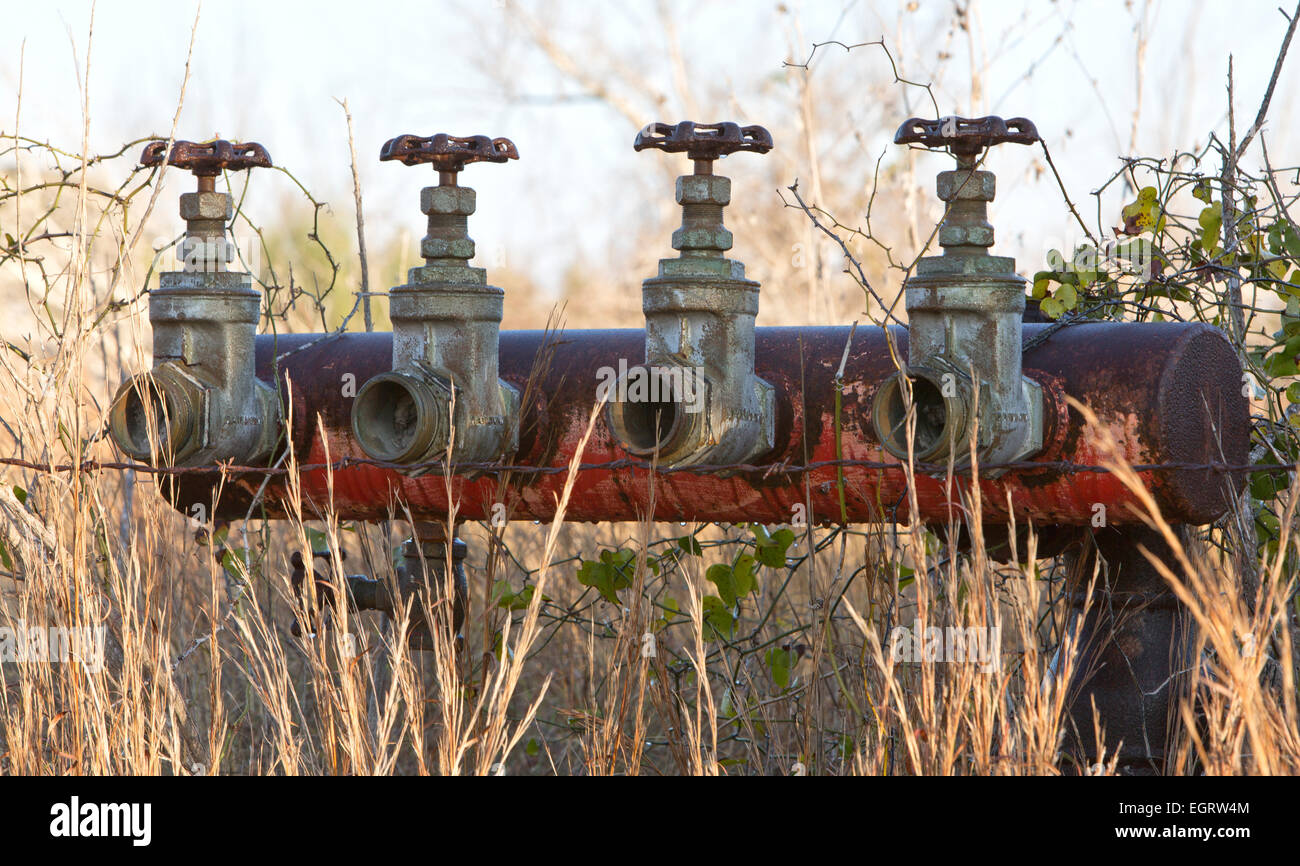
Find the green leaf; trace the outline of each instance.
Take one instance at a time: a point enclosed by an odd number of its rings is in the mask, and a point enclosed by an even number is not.
[[[631,550],[622,549],[615,551],[602,549],[597,560],[583,560],[578,569],[577,578],[580,584],[594,588],[608,601],[615,604],[620,603],[617,591],[631,586],[635,564],[636,552]]]
[[[1165,222],[1158,203],[1158,190],[1154,187],[1144,187],[1139,192],[1136,200],[1123,208],[1121,213],[1124,221],[1123,232],[1129,235],[1135,235],[1150,231],[1159,231]]]
[[[725,602],[728,607],[734,607],[738,599],[735,575],[731,566],[719,563],[712,566],[706,571],[706,580],[714,584],[718,591],[721,600]]]
[[[913,568],[904,566],[898,563],[894,563],[895,573],[895,578],[899,589],[904,589],[912,584],[915,580],[915,569]]]
[[[757,560],[751,554],[740,554],[733,563],[732,571],[737,597],[741,598],[753,592],[757,587]]]
[[[1279,494],[1289,486],[1288,474],[1284,472],[1258,472],[1250,475],[1250,490],[1251,496],[1263,502],[1268,502],[1276,499]]]
[[[497,600],[495,605],[499,608],[514,611],[524,610],[528,607],[535,593],[535,585],[525,585],[518,593],[514,593],[508,580],[500,579],[493,584],[493,595]],[[544,595],[543,600],[548,598]]]
[[[305,530],[308,541],[313,554],[322,555],[329,555],[330,548],[329,543],[329,536],[327,532],[308,527]]]
[[[782,647],[770,647],[764,657],[774,684],[783,690],[789,687],[791,679],[791,673],[798,661],[798,655],[794,649]]]
[[[729,606],[716,596],[706,595],[702,601],[702,605],[704,621],[702,630],[704,639],[709,642],[720,640],[729,640],[733,637],[735,621]]]
[[[767,541],[758,545],[756,550],[758,561],[766,566],[774,568],[784,567],[786,563],[786,553],[795,540],[795,534],[791,529],[783,528],[768,536]]]
[[[664,608],[662,616],[651,623],[651,632],[656,633],[670,625],[681,615],[679,603],[674,597],[666,597],[660,605]]]
[[[1064,305],[1054,297],[1043,299],[1040,305],[1040,309],[1042,313],[1052,319],[1057,319],[1066,312]]]
[[[1282,244],[1287,252],[1292,258],[1300,260],[1300,233],[1294,224],[1284,222],[1281,226],[1280,236],[1281,234]]]
[[[1202,210],[1198,218],[1198,222],[1202,229],[1200,242],[1201,248],[1207,255],[1212,255],[1218,245],[1222,224],[1222,202],[1216,202]]]
[[[229,536],[230,528],[228,525],[221,527],[213,533],[200,535],[198,539],[198,543],[203,546],[207,546],[224,547]]]
[[[13,573],[13,563],[4,541],[0,539],[0,564],[2,564],[6,571]]]
[[[226,549],[222,558],[221,563],[224,570],[230,578],[239,581],[243,580],[249,569],[246,565],[248,558],[248,549],[244,547]]]
[[[1264,364],[1265,371],[1273,378],[1297,375],[1300,371],[1300,367],[1297,367],[1295,356],[1282,353],[1276,353],[1266,358]]]
[[[1077,292],[1073,286],[1067,285],[1062,285],[1053,294],[1054,299],[1059,302],[1064,310],[1071,310],[1076,307],[1078,297]]]
[[[27,491],[20,487],[15,485],[12,489],[15,496],[19,502],[25,506],[27,501],[28,496]]]
[[[698,556],[702,556],[702,548],[698,540],[692,535],[687,535],[677,539],[677,546],[686,553],[690,555]]]

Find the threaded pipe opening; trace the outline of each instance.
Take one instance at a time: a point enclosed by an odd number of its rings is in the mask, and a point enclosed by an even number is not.
[[[930,372],[912,369],[907,377],[911,393],[911,405],[916,409],[911,451],[915,460],[924,462],[946,457],[951,446],[959,448],[963,445],[966,426],[966,407],[954,374],[947,374],[951,380]],[[877,438],[888,453],[900,459],[907,459],[909,454],[908,431],[908,402],[901,374],[896,374],[884,382],[877,393],[873,408],[873,422]]]
[[[170,394],[165,381],[152,375],[140,375],[122,385],[110,413],[110,429],[114,439],[123,452],[138,460],[149,460],[156,454],[165,455],[183,447],[191,432],[193,417],[188,404],[178,395]]]
[[[446,447],[448,420],[446,416],[448,409],[447,402],[427,384],[414,377],[399,373],[389,373],[374,377],[363,386],[355,399],[352,412],[352,426],[358,442],[369,457],[379,461],[397,463],[413,463]]]
[[[686,368],[666,369],[641,365],[629,369],[627,375],[619,382],[607,408],[611,427],[624,450],[636,456],[647,457],[672,453],[688,434],[694,420],[704,409],[704,381],[693,371]]]

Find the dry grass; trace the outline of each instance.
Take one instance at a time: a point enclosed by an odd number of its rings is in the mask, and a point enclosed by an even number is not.
[[[742,601],[731,639],[718,640],[707,619],[705,570],[754,544],[748,531],[721,526],[515,524],[493,537],[485,526],[467,523],[472,601],[463,645],[452,643],[443,607],[432,625],[443,638],[431,653],[414,653],[391,637],[405,628],[342,609],[314,640],[293,638],[286,626],[301,613],[289,587],[288,553],[328,547],[331,580],[343,581],[342,547],[374,575],[391,579],[392,531],[295,516],[277,525],[254,521],[230,528],[224,567],[186,519],[166,507],[150,483],[138,478],[126,522],[123,478],[118,472],[9,475],[28,495],[3,500],[5,536],[20,581],[4,580],[0,622],[107,627],[107,665],[7,663],[0,707],[0,769],[13,774],[225,773],[276,774],[500,773],[1050,774],[1057,772],[1064,733],[1065,688],[1075,658],[1071,624],[1052,613],[1065,578],[1052,562],[1024,553],[1036,570],[991,562],[981,548],[957,552],[920,526],[855,531],[803,528],[786,567],[762,568],[758,591]],[[1285,620],[1295,579],[1284,564],[1297,539],[1287,510],[1286,539],[1253,605],[1240,602],[1230,558],[1176,537],[1152,507],[1149,518],[1179,552],[1166,575],[1197,621],[1201,660],[1179,711],[1183,724],[1172,773],[1292,773],[1300,770],[1294,678]],[[887,652],[891,626],[912,621],[939,626],[997,627],[1003,636],[999,666],[899,663]],[[598,548],[633,550],[630,582],[614,606],[576,582],[574,557],[593,558]],[[511,612],[497,605],[503,582],[534,587],[530,605]],[[40,435],[34,412],[4,414],[18,436]],[[789,681],[776,681],[769,653],[788,652]],[[671,554],[688,533],[701,543],[701,555]],[[69,426],[70,403],[55,400],[53,422]],[[1142,490],[1132,470],[1116,465],[1120,478]],[[913,570],[911,584],[898,580],[900,563]]]

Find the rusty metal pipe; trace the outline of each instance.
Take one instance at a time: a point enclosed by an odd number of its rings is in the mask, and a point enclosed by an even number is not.
[[[1209,325],[1174,323],[1097,323],[1068,326],[1024,354],[1024,369],[1044,390],[1047,405],[1046,446],[1030,463],[995,479],[981,479],[985,522],[1004,521],[1008,513],[1037,525],[1090,525],[1103,507],[1108,524],[1132,523],[1133,498],[1111,474],[1098,471],[1062,473],[1055,462],[1095,466],[1104,455],[1063,400],[1066,393],[1091,406],[1133,464],[1245,464],[1247,457],[1248,411],[1238,359],[1223,334]],[[798,504],[817,522],[875,522],[907,519],[906,477],[901,469],[845,466],[843,514],[833,465],[802,472],[742,471],[727,476],[678,471],[655,478],[654,519],[787,523]],[[565,332],[514,331],[500,334],[500,376],[529,397],[520,414],[517,466],[563,468],[571,458],[594,406],[598,370],[641,355],[645,335],[639,329]],[[346,375],[363,381],[390,368],[392,335],[370,334],[263,336],[257,339],[257,375],[272,382],[278,354],[280,381],[292,380],[292,439],[300,464],[311,465],[365,457],[350,427],[351,399],[341,396]],[[776,447],[756,457],[755,464],[805,465],[836,460],[834,378],[850,332],[847,327],[759,328],[756,333],[756,373],[775,387]],[[448,485],[438,474],[412,478],[376,465],[354,465],[333,473],[333,509],[344,519],[383,519],[400,498],[418,519],[444,519]],[[858,329],[847,357],[840,423],[843,460],[892,461],[875,438],[871,412],[877,388],[895,371],[882,329]],[[515,472],[503,483],[491,474],[454,479],[461,519],[485,519],[500,501],[511,519],[551,519],[565,475]],[[1169,521],[1203,525],[1225,512],[1229,491],[1241,488],[1242,475],[1187,467],[1141,473]],[[651,498],[646,469],[584,470],[575,485],[564,519],[574,521],[636,520],[647,512]],[[263,477],[246,473],[219,485],[216,472],[170,476],[166,484],[178,508],[217,500],[216,515],[242,519]],[[930,522],[956,519],[963,485],[917,474],[916,490],[921,516]],[[627,458],[601,416],[581,460],[592,465]],[[301,490],[310,507],[326,509],[331,497],[325,469],[304,471]],[[283,478],[275,476],[265,489],[268,516],[282,514]],[[906,349],[906,331],[893,330],[901,352]],[[1042,332],[1042,325],[1026,325],[1026,340]],[[526,387],[534,366],[540,367],[534,388]]]

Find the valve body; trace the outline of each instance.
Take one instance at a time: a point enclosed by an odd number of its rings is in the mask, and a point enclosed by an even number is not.
[[[990,144],[1038,139],[1029,121],[1012,121],[1025,130],[1012,137],[998,117],[975,121],[956,119],[929,136],[912,133],[919,121],[910,120],[900,129],[896,142],[950,143],[957,159],[957,169],[938,174],[937,194],[948,206],[938,237],[944,254],[921,258],[905,286],[909,325],[909,347],[907,367],[885,382],[879,392],[872,418],[882,445],[894,457],[965,467],[974,460],[986,464],[1012,463],[1036,453],[1044,446],[1044,400],[1040,385],[1022,374],[1022,324],[1025,305],[1025,281],[1015,273],[1014,258],[989,255],[995,232],[987,217],[987,206],[996,194],[995,174],[977,169],[977,154]],[[1002,124],[1000,138],[986,131],[989,120]],[[915,407],[914,417],[909,420],[908,405]]]
[[[650,147],[689,154],[697,170],[676,180],[676,200],[682,207],[682,223],[671,238],[679,257],[660,260],[657,276],[644,280],[642,293],[645,322],[645,362],[619,379],[608,403],[608,421],[623,449],[636,456],[656,459],[667,466],[714,465],[749,462],[775,446],[775,415],[772,386],[755,374],[755,324],[759,300],[759,283],[746,279],[744,263],[725,257],[733,245],[733,234],[724,226],[723,213],[731,198],[731,180],[711,173],[714,158],[740,149],[764,153],[772,146],[769,134],[760,127],[741,128],[734,124],[697,125],[687,122],[676,126],[654,125],[637,136],[636,150]]]
[[[260,144],[206,143],[175,142],[168,162],[193,170],[199,178],[199,191],[180,196],[180,213],[188,225],[182,248],[185,270],[161,273],[159,287],[150,294],[150,320],[154,337],[154,369],[129,379],[120,387],[110,411],[110,431],[119,448],[140,461],[157,457],[169,465],[199,466],[225,461],[250,465],[272,454],[280,434],[279,391],[255,376],[255,341],[262,297],[248,273],[227,270],[235,251],[224,228],[233,215],[232,196],[215,191],[213,177],[223,168],[238,169],[271,164]],[[162,161],[164,142],[147,147],[142,162],[154,165]]]
[[[487,462],[516,449],[518,393],[498,376],[498,336],[503,313],[503,290],[487,284],[485,269],[468,266],[476,247],[467,232],[468,217],[476,210],[475,190],[455,184],[455,172],[478,151],[456,144],[474,139],[419,139],[405,135],[386,144],[383,158],[445,165],[442,183],[421,190],[421,209],[428,217],[428,230],[420,245],[425,264],[410,270],[408,283],[390,292],[393,337],[391,370],[369,379],[357,393],[352,412],[352,428],[365,453],[373,459],[405,465],[424,464],[443,459],[459,462]],[[514,146],[502,138],[492,142],[483,137],[483,158],[496,162],[494,144]]]

